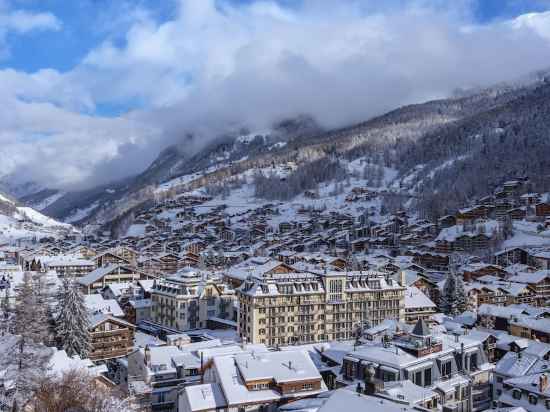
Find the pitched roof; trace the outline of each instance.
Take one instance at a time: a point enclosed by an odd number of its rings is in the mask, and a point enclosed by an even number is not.
[[[431,331],[428,325],[425,323],[424,319],[419,319],[416,324],[412,332],[413,335],[418,336],[429,336],[431,335]]]
[[[413,286],[408,286],[405,295],[405,308],[408,309],[421,308],[426,307],[437,308],[433,301],[428,298],[422,291],[417,288]]]

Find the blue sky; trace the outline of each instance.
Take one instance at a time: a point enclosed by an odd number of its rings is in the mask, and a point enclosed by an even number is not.
[[[0,112],[0,175],[24,181],[32,180],[51,187],[79,188],[120,178],[143,170],[166,145],[180,142],[183,135],[191,133],[198,137],[186,149],[194,151],[227,128],[244,126],[262,131],[275,121],[303,113],[312,115],[325,127],[336,127],[363,120],[404,104],[445,97],[457,88],[479,87],[517,78],[550,65],[550,0],[139,0],[0,0],[0,105],[6,109]]]

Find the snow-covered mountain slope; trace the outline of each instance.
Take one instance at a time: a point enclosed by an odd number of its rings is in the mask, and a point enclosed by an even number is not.
[[[237,186],[244,177],[256,176],[251,184],[272,184],[275,193],[261,193],[268,200],[289,200],[336,178],[341,182],[354,177],[347,165],[359,161],[395,170],[395,176],[388,189],[420,198],[416,203],[426,213],[432,215],[451,210],[481,194],[490,192],[499,184],[515,175],[529,174],[537,185],[543,186],[550,166],[550,140],[547,135],[550,125],[550,85],[544,76],[535,80],[465,93],[458,97],[403,107],[361,123],[333,130],[323,130],[311,118],[301,117],[280,123],[265,131],[252,132],[244,130],[216,137],[200,136],[209,143],[193,153],[187,150],[198,137],[186,133],[181,143],[163,150],[155,161],[140,175],[84,191],[67,193],[49,192],[25,200],[25,204],[34,206],[55,219],[78,224],[104,225],[128,215],[150,202],[194,190],[204,190],[215,193],[225,187]]]
[[[58,237],[68,233],[77,231],[69,224],[59,222],[27,206],[20,206],[13,200],[0,193],[0,243],[11,243],[21,241],[35,241],[45,237]]]

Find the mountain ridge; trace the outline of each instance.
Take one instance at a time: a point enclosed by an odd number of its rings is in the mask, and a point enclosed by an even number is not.
[[[152,201],[160,196],[172,196],[181,192],[222,184],[247,171],[256,171],[293,162],[299,167],[324,158],[344,158],[351,160],[361,157],[378,158],[388,167],[395,167],[399,172],[395,185],[412,192],[437,192],[444,186],[443,179],[451,179],[469,158],[478,159],[479,155],[468,152],[466,133],[492,135],[485,128],[488,124],[496,130],[495,121],[508,113],[509,122],[503,125],[512,128],[514,124],[529,122],[529,110],[544,116],[545,100],[550,90],[548,76],[540,75],[535,80],[518,84],[494,86],[454,98],[436,100],[404,106],[357,124],[331,130],[324,130],[312,119],[304,116],[282,122],[270,131],[262,134],[232,132],[212,139],[198,152],[192,154],[185,152],[185,142],[163,149],[155,161],[139,175],[83,191],[62,194],[43,209],[44,214],[82,224],[105,224],[147,201]],[[450,196],[448,203],[431,209],[430,213],[439,213],[466,201],[478,192],[464,183],[465,193],[459,196]],[[516,166],[508,168],[504,165],[499,176],[492,174],[490,185],[495,186],[499,180],[522,171]],[[40,199],[27,196],[23,199],[29,204]],[[526,172],[534,169],[527,166],[520,169]],[[434,199],[426,198],[422,207]],[[510,111],[517,110],[517,120]],[[475,145],[475,150],[484,150],[480,145]],[[57,193],[41,191],[51,196]]]

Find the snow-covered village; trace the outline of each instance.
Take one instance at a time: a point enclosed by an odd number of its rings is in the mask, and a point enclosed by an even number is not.
[[[0,215],[0,412],[548,412],[550,408],[550,33],[550,3],[540,0],[397,1],[345,0],[120,0],[0,0]]]

